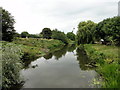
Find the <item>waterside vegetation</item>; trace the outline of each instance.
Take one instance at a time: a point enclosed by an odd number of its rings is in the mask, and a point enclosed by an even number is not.
[[[78,26],[78,30],[76,36],[73,32],[69,32],[66,34],[56,29],[52,30],[49,28],[44,28],[41,33],[36,35],[30,34],[26,31],[25,31],[20,34],[15,31],[13,26],[15,22],[13,17],[9,12],[4,9],[0,8],[0,10],[3,14],[2,15],[2,32],[0,32],[0,35],[3,35],[2,40],[4,40],[0,42],[2,48],[0,48],[0,54],[2,55],[2,59],[0,62],[0,64],[2,64],[2,75],[2,87],[5,88],[9,88],[13,85],[15,85],[21,83],[21,81],[19,71],[24,67],[28,68],[27,67],[31,61],[36,59],[39,57],[44,56],[45,58],[46,53],[54,51],[57,49],[60,49],[60,47],[71,44],[76,43],[80,49],[77,50],[84,50],[84,53],[87,54],[88,58],[91,59],[91,63],[87,63],[87,66],[92,67],[96,67],[96,71],[100,74],[103,79],[102,87],[107,88],[119,88],[120,82],[119,76],[120,74],[120,63],[119,54],[118,52],[120,48],[117,46],[120,46],[120,24],[119,26],[120,21],[120,17],[116,16],[116,17],[106,19],[102,21],[97,24],[92,21],[86,21],[80,22]],[[94,44],[96,43],[101,43],[105,45],[98,44]],[[27,65],[23,62],[28,61]],[[101,41],[102,38],[102,43]]]

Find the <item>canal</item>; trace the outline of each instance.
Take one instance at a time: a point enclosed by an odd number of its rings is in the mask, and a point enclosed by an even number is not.
[[[93,84],[93,80],[97,78],[98,78],[99,75],[97,73],[94,69],[87,66],[86,63],[87,65],[90,61],[85,53],[80,49],[78,47],[77,49],[75,45],[70,45],[72,46],[65,46],[59,50],[58,50],[54,52],[47,53],[45,56],[41,57],[36,60],[29,63],[29,65],[20,72],[22,77],[23,77],[25,82],[22,88],[91,88],[98,87],[98,86]]]

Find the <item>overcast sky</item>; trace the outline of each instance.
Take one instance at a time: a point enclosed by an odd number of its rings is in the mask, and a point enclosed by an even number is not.
[[[2,6],[2,7],[10,12],[14,18],[16,22],[14,26],[15,26],[16,31],[20,33],[23,31],[27,31],[32,34],[40,33],[44,27],[48,27],[52,29],[58,28],[57,29],[65,32],[70,32],[75,28],[74,32],[78,31],[77,30],[77,25],[82,21],[91,20],[97,23],[98,22],[99,22],[106,18],[113,17],[118,15],[118,1],[120,0],[1,0],[0,2],[0,6]]]

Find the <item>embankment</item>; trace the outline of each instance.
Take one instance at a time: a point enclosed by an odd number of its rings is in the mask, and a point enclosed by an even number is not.
[[[96,67],[96,71],[100,74],[103,80],[102,85],[103,88],[120,88],[120,66],[118,62],[119,62],[119,59],[120,61],[118,50],[119,52],[120,48],[115,46],[97,45],[99,44],[86,44],[85,43],[84,48],[88,56],[91,60],[91,63],[88,64],[94,67]]]

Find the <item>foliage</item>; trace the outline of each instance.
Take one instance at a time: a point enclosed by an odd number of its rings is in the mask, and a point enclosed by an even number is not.
[[[26,31],[25,31],[21,33],[21,37],[24,38],[28,37],[29,35],[30,34]]]
[[[32,38],[18,38],[12,42],[18,45],[21,45],[21,48],[24,54],[23,57],[24,61],[30,60],[34,60],[39,57],[42,56],[47,52],[57,48],[64,45],[61,41],[57,40],[50,39],[46,39]]]
[[[14,26],[13,26],[15,22],[13,16],[6,10],[2,8],[0,8],[0,12],[3,12],[1,13],[2,19],[2,40],[11,42],[13,39],[15,33]]]
[[[20,77],[19,71],[21,70],[22,66],[21,60],[20,59],[22,55],[22,53],[20,47],[12,43],[2,42],[2,87],[5,88],[9,88],[13,85],[15,85],[21,82]]]
[[[52,38],[54,39],[61,40],[63,43],[68,44],[68,40],[64,32],[59,31],[56,29],[52,31]]]
[[[20,34],[16,32],[14,36],[15,37],[21,37],[21,35]]]
[[[85,21],[79,23],[78,28],[77,35],[76,36],[77,44],[80,45],[78,44],[92,43],[94,42],[94,35],[95,31],[96,23],[93,22],[89,20],[90,21],[85,22]]]
[[[99,45],[88,44],[84,45],[86,51],[88,56],[89,56],[89,58],[93,60],[95,63],[96,61],[95,66],[99,67],[96,69],[98,73],[102,76],[103,80],[104,80],[102,84],[102,87],[107,88],[120,88],[119,84],[120,84],[119,80],[120,81],[119,75],[120,77],[120,70],[119,72],[120,66],[118,63],[119,59],[118,53],[118,49],[119,47],[110,46],[100,45]],[[114,51],[114,55],[113,53]]]
[[[68,31],[67,36],[70,40],[75,41],[75,34],[73,32],[69,32]]]
[[[50,39],[51,39],[52,32],[50,28],[44,28],[42,31],[43,38]]]
[[[98,23],[98,25],[96,27],[96,38],[101,38],[105,40],[106,41],[108,41],[116,45],[120,45],[120,24],[119,26],[120,22],[120,17],[114,17],[112,18],[108,18],[104,20],[103,21]]]
[[[34,34],[29,34],[29,38],[40,38],[40,35]]]

